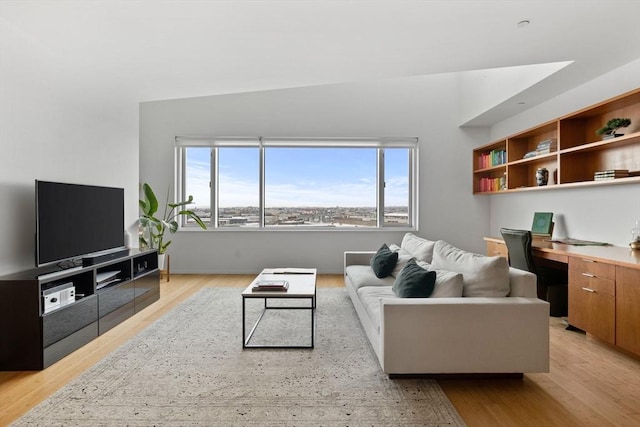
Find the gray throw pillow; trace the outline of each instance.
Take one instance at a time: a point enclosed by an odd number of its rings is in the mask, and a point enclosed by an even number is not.
[[[370,263],[376,277],[381,278],[387,277],[393,270],[395,266],[398,259],[398,253],[392,252],[386,244],[383,244],[373,257],[371,258]]]
[[[431,296],[435,287],[436,275],[436,271],[428,271],[418,266],[415,259],[410,259],[396,278],[392,287],[393,292],[400,298],[427,298]]]

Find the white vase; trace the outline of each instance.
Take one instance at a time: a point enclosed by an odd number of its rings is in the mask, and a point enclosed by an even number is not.
[[[160,270],[164,270],[165,268],[165,262],[166,254],[158,254],[158,267]]]

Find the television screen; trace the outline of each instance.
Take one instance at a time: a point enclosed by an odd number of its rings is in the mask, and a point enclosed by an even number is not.
[[[51,182],[36,180],[36,265],[39,266],[124,247],[124,189],[107,187]]]

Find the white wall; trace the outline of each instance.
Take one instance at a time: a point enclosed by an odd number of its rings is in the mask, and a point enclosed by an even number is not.
[[[499,236],[499,227],[530,228],[535,211],[553,211],[556,224],[553,237],[568,237],[609,242],[616,245],[625,246],[630,242],[630,231],[636,220],[640,219],[640,184],[633,184],[556,190],[487,196],[491,201],[491,216],[490,231],[492,235]],[[640,59],[592,81],[514,117],[494,125],[491,134],[491,140],[496,140],[529,128],[626,92],[633,89],[640,87]]]
[[[458,246],[480,252],[484,251],[482,237],[488,233],[488,198],[474,197],[471,192],[471,154],[473,146],[488,140],[488,129],[462,129],[458,128],[458,79],[453,75],[432,76],[229,95],[146,103],[140,105],[140,180],[149,182],[161,194],[172,182],[174,159],[174,136],[180,135],[269,136],[418,136],[420,141],[420,183],[419,235],[432,239],[445,239]],[[404,232],[392,231],[317,231],[217,230],[205,232],[180,232],[174,236],[170,250],[172,271],[196,273],[251,273],[269,266],[314,266],[324,273],[342,272],[342,258],[344,250],[375,250],[383,242],[400,242]]]
[[[522,92],[570,64],[570,61],[543,64],[536,64],[479,70],[474,70],[458,73],[460,81],[460,123],[464,125],[511,98],[516,97]]]
[[[34,179],[119,187],[125,188],[125,224],[133,227],[138,217],[138,181],[137,106],[134,102],[115,111],[106,111],[72,85],[61,85],[59,77],[37,64],[35,58],[40,58],[23,45],[17,35],[4,28],[0,76],[0,203],[3,212],[0,227],[0,275],[34,267],[35,198],[34,193]]]

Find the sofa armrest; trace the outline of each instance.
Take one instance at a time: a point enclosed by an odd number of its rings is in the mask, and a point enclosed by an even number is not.
[[[380,350],[379,358],[384,371],[388,374],[401,373],[436,373],[549,372],[549,303],[535,298],[510,297],[506,298],[493,298],[381,299]]]
[[[354,265],[369,265],[372,257],[377,251],[344,251],[344,270],[347,266]]]
[[[510,267],[509,269],[510,287],[509,297],[516,297],[537,298],[537,279],[536,275],[530,272]]]

